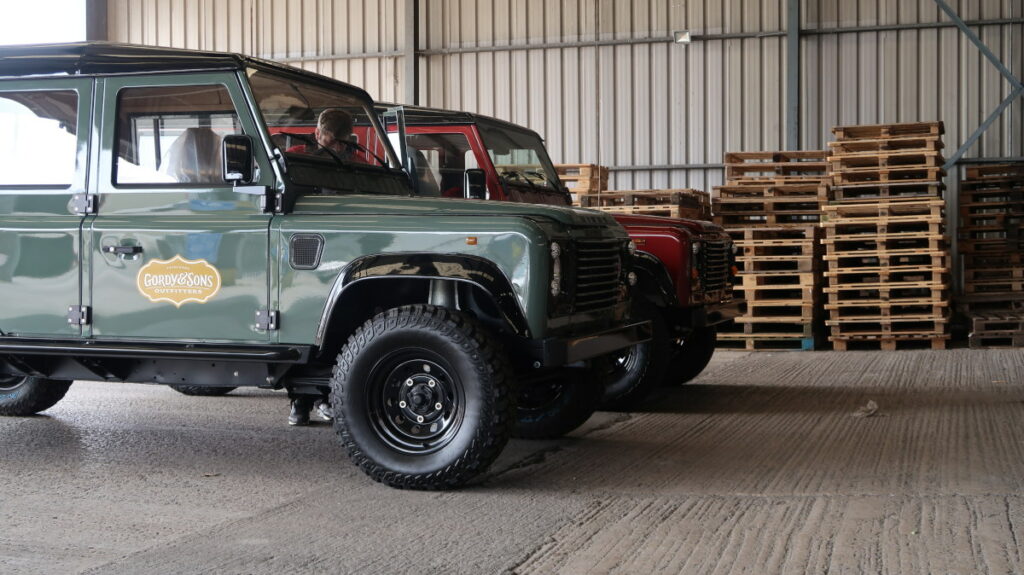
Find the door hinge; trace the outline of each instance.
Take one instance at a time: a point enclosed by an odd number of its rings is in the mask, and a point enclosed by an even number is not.
[[[89,306],[68,306],[67,320],[69,325],[87,325],[91,323],[91,311]]]
[[[279,311],[275,310],[260,309],[256,311],[256,328],[262,330],[277,330],[279,325]]]
[[[72,207],[75,214],[82,215],[87,215],[96,213],[95,196],[94,194],[79,193],[72,196]]]

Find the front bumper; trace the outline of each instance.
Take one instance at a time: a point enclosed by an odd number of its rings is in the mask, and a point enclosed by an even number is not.
[[[578,336],[548,338],[541,340],[529,340],[525,342],[525,349],[512,360],[529,358],[532,367],[559,367],[609,354],[650,340],[652,336],[652,329],[649,321],[643,321],[591,334]]]
[[[725,302],[703,305],[687,308],[682,308],[678,310],[676,325],[681,329],[679,335],[686,335],[692,330],[724,324],[731,321],[742,314],[741,306],[745,301],[741,299],[736,299]]]

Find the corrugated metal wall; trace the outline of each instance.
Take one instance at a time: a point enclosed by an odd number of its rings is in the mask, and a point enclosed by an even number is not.
[[[707,187],[721,183],[722,171],[716,167],[725,151],[783,149],[784,137],[786,38],[776,34],[786,28],[786,0],[420,0],[420,101],[426,105],[481,112],[528,125],[545,135],[555,162],[615,165],[613,188]],[[834,124],[945,120],[947,149],[955,149],[1009,92],[1009,85],[956,28],[829,33],[838,28],[942,22],[934,0],[802,0],[801,23],[810,32],[802,38],[801,139],[803,149],[823,147]],[[109,37],[116,41],[236,51],[282,60],[363,86],[377,98],[396,101],[403,94],[402,43],[404,0],[109,0]],[[1018,100],[969,153],[969,157],[1024,156],[1024,101]],[[1024,78],[1024,23],[979,27],[981,37],[1019,78]],[[968,20],[1024,18],[1024,0],[954,0],[950,2]],[[688,29],[698,36],[756,32],[769,36],[732,39],[698,39],[688,46],[666,40],[677,29]]]

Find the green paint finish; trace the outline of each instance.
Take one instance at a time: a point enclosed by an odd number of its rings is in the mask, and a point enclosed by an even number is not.
[[[281,341],[291,343],[313,343],[327,300],[336,281],[350,262],[365,255],[426,253],[459,254],[484,258],[494,263],[510,282],[535,338],[546,332],[547,294],[543,288],[549,281],[547,249],[549,237],[541,225],[526,219],[509,217],[477,218],[437,215],[427,218],[408,215],[295,215],[275,218],[279,248],[282,254],[279,264],[281,283],[279,298],[282,320]],[[294,233],[318,233],[326,239],[320,266],[315,270],[295,270],[289,264],[289,242]],[[469,237],[475,238],[476,245],[466,244]],[[360,201],[357,197],[343,199]]]
[[[256,311],[268,307],[268,232],[271,215],[262,213],[257,196],[237,193],[229,184],[199,185],[176,183],[144,185],[115,185],[115,122],[103,122],[98,187],[101,199],[98,213],[89,229],[89,250],[86,256],[86,268],[92,273],[88,291],[93,311],[92,336],[98,338],[268,342],[269,332],[256,329]],[[117,118],[118,95],[122,90],[180,86],[221,87],[230,94],[231,102],[218,105],[236,113],[243,132],[254,136],[258,131],[247,107],[235,73],[204,73],[106,79],[103,88],[103,118]],[[140,288],[140,271],[148,264],[173,260],[176,256],[188,261],[204,262],[216,270],[220,280],[216,294],[203,301],[178,301],[185,286]],[[274,176],[265,157],[259,161],[263,178],[260,184],[274,186]],[[136,255],[118,255],[104,251],[112,246],[134,246],[143,251]],[[176,273],[192,273],[206,268],[200,263],[179,268]],[[166,292],[174,301],[158,300]]]
[[[72,127],[76,135],[75,168],[70,187],[29,187],[14,185],[0,172],[0,303],[0,332],[11,335],[75,337],[81,334],[81,327],[67,323],[68,307],[81,304],[81,283],[80,250],[82,216],[76,215],[70,207],[72,196],[87,189],[88,144],[93,81],[89,79],[0,80],[0,92],[34,92],[73,91],[77,97],[77,128]],[[39,149],[40,156],[45,156],[47,150]]]

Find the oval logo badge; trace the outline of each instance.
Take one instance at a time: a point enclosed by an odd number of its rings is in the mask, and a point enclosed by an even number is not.
[[[137,277],[137,288],[151,302],[167,301],[178,307],[187,302],[204,303],[217,294],[221,286],[221,278],[218,270],[204,260],[187,260],[178,255],[169,260],[152,260],[141,268]]]

